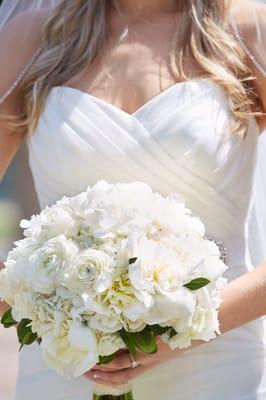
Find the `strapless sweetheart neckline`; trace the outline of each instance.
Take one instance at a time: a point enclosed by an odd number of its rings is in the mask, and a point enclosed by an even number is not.
[[[187,81],[177,82],[162,91],[146,101],[133,112],[131,113],[105,100],[100,98],[80,89],[74,87],[61,85],[54,86],[50,91],[50,94],[55,91],[64,90],[69,91],[76,94],[80,96],[85,96],[91,100],[109,107],[117,111],[127,115],[131,117],[135,117],[145,109],[152,105],[156,102],[160,100],[165,96],[169,94],[173,91],[186,85],[194,85],[207,83],[208,85],[212,85],[218,88],[222,89],[222,87],[218,85],[215,81],[210,78],[200,78],[196,79],[192,79]]]

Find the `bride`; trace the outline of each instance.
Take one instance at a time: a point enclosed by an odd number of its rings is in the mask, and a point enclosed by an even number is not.
[[[223,293],[223,303],[219,314],[221,335],[207,344],[196,340],[189,349],[172,352],[158,341],[159,352],[148,357],[138,353],[136,365],[132,365],[128,353],[120,354],[111,364],[97,368],[77,379],[70,381],[58,376],[42,362],[37,344],[21,351],[16,400],[75,400],[89,400],[92,396],[92,382],[116,385],[132,380],[135,400],[177,399],[182,400],[261,400],[266,398],[265,352],[266,346],[263,327],[263,316],[266,311],[266,264],[262,258],[257,266],[252,263],[247,226],[250,219],[255,168],[260,144],[259,135],[266,126],[266,87],[265,48],[260,30],[266,25],[265,5],[258,1],[185,0],[62,0],[56,5],[23,12],[10,20],[0,32],[0,112],[1,116],[0,139],[0,173],[2,177],[23,139],[27,141],[30,165],[41,207],[51,204],[64,195],[76,194],[99,179],[105,179],[112,182],[142,180],[164,194],[174,191],[181,193],[189,206],[205,223],[209,233],[224,242],[227,248],[228,284]]]

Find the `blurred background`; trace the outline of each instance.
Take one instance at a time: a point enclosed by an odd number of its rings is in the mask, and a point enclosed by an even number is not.
[[[12,247],[14,241],[22,236],[19,227],[19,221],[23,218],[29,218],[33,213],[38,212],[38,206],[31,175],[28,164],[26,146],[24,145],[21,149],[12,163],[4,179],[0,184],[0,259],[5,259],[8,250]],[[0,400],[13,400],[15,392],[15,385],[18,367],[18,347],[15,328],[5,329],[0,326]]]

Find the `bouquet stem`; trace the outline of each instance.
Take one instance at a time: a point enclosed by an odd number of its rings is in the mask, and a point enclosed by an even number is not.
[[[132,391],[131,391],[127,393],[119,396],[109,395],[98,395],[94,394],[93,399],[94,400],[134,400]]]

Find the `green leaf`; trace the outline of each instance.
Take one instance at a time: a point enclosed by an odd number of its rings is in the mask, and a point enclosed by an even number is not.
[[[155,336],[159,336],[168,331],[169,327],[162,327],[158,325],[151,325],[150,328],[154,332]]]
[[[19,324],[17,327],[17,334],[19,342],[22,345],[20,349],[21,349],[23,345],[29,345],[36,341],[38,338],[37,334],[32,332],[31,327],[31,325],[30,325],[32,321],[28,319],[23,319]]]
[[[136,356],[136,347],[133,334],[123,329],[119,331],[120,336],[125,344],[131,355],[134,357]]]
[[[210,282],[207,278],[201,277],[199,278],[197,278],[186,284],[184,286],[191,290],[196,290],[201,288],[205,286]]]
[[[113,354],[106,356],[99,356],[99,362],[98,364],[104,365],[102,364],[107,364],[113,360],[116,356],[118,352],[114,352]]]
[[[17,324],[17,321],[15,321],[12,315],[12,308],[10,308],[2,315],[1,320],[1,324],[6,328],[12,327],[13,326]]]
[[[168,334],[169,334],[169,338],[171,339],[173,337],[177,335],[177,332],[171,327]]]
[[[130,264],[134,263],[137,259],[137,257],[133,257],[129,259],[129,264]]]
[[[155,334],[154,334],[153,330],[148,327],[147,327],[141,332],[137,332],[133,334],[136,346],[144,353],[149,354],[155,353],[157,350],[157,346]]]

